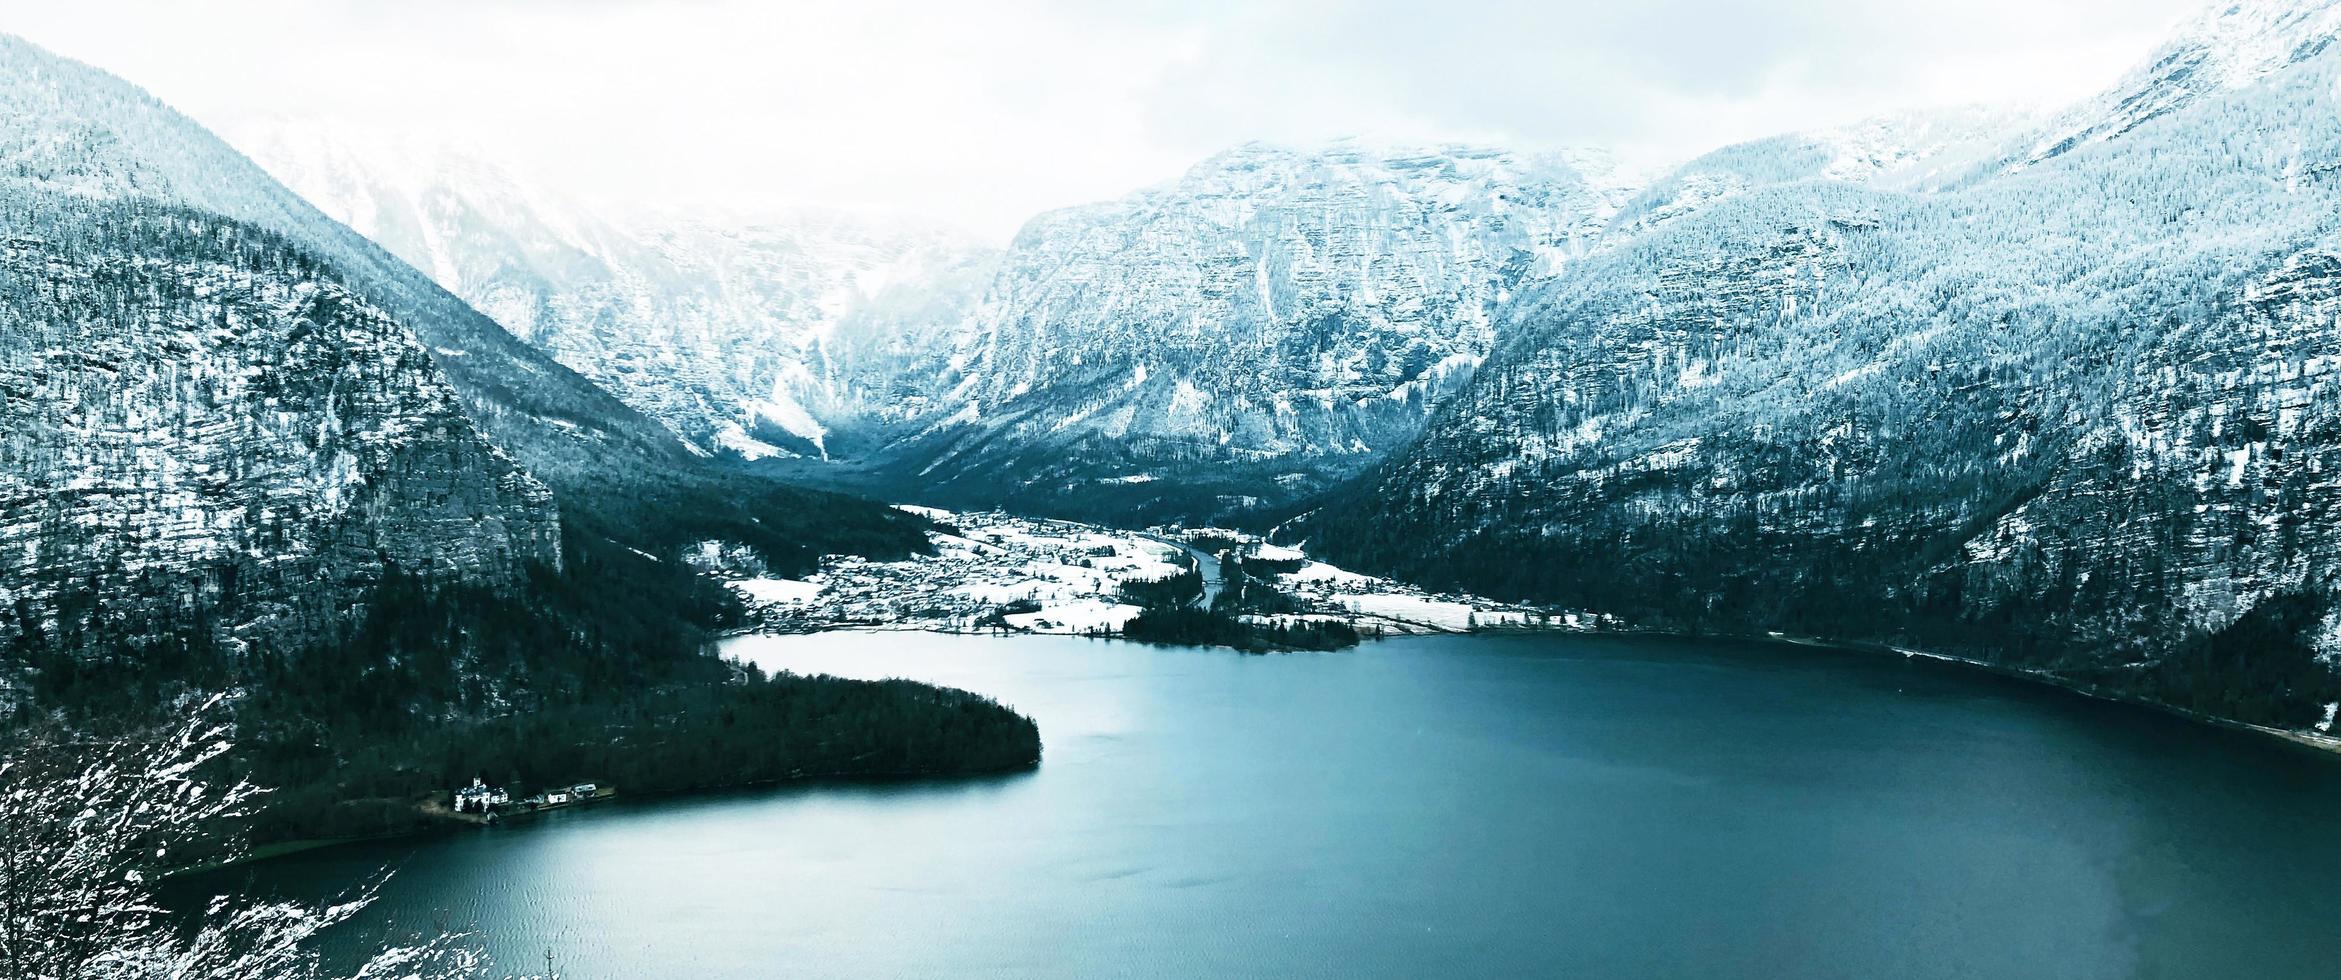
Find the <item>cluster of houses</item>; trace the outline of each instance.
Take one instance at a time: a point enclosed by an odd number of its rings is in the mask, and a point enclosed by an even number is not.
[[[506,789],[485,785],[484,778],[476,777],[470,785],[456,789],[453,794],[453,810],[459,814],[479,814],[492,817],[500,814],[538,810],[599,798],[608,794],[597,783],[582,783],[567,787],[549,790],[515,801]]]
[[[937,535],[935,555],[899,562],[875,562],[849,557],[831,558],[811,580],[819,586],[818,593],[758,605],[760,627],[773,632],[809,631],[847,625],[913,625],[946,630],[973,630],[1031,602],[1062,603],[1085,599],[1114,600],[1122,580],[1161,577],[1176,571],[1159,552],[1163,547],[1132,533],[990,513],[951,514],[947,518],[957,532]]]

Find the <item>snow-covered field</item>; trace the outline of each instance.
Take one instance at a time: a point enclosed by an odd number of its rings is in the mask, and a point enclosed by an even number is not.
[[[741,592],[752,603],[769,604],[810,601],[816,599],[824,588],[820,583],[778,578],[751,578],[730,583],[733,588]]]
[[[1278,576],[1279,585],[1317,610],[1339,612],[1361,628],[1378,628],[1386,632],[1464,632],[1487,629],[1586,629],[1600,621],[1594,614],[1516,606],[1472,596],[1429,593],[1398,582],[1352,572],[1322,562],[1307,561],[1295,571]],[[1277,550],[1299,556],[1296,548]]]
[[[1370,576],[1347,571],[1326,563],[1309,561],[1298,570],[1285,576],[1286,580],[1293,583],[1336,583],[1358,585],[1366,585],[1380,581]]]
[[[1119,629],[1142,610],[1138,606],[1097,599],[1082,599],[1045,606],[1041,611],[1008,615],[1003,618],[1011,626],[1036,632],[1066,632],[1079,633]]]
[[[1359,595],[1336,597],[1334,603],[1355,612],[1400,622],[1428,625],[1443,629],[1461,631],[1473,628],[1474,607],[1468,603],[1438,600],[1423,596],[1388,592],[1376,592]]]

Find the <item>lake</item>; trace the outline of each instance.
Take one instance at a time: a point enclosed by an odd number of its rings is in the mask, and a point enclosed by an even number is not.
[[[1046,756],[1036,773],[972,781],[836,785],[606,804],[492,829],[307,852],[197,879],[307,897],[329,896],[380,866],[398,872],[352,942],[387,923],[472,927],[509,970],[539,969],[550,946],[564,975],[579,978],[1428,976],[2261,978],[2341,975],[2341,757],[1942,664],[1780,645],[1651,638],[1441,636],[1388,640],[1343,653],[1261,657],[1070,638],[838,633],[732,640],[729,652],[772,669],[935,681],[995,695],[1039,720]]]

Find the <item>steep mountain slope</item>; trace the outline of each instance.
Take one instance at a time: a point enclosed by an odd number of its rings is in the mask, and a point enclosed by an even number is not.
[[[2341,351],[2332,297],[2341,224],[2341,123],[2334,109],[2341,54],[2325,52],[2329,19],[2271,3],[2238,6],[2278,36],[2222,37],[2246,49],[2309,52],[2291,66],[2222,92],[2142,90],[2096,104],[2176,106],[2011,174],[1978,177],[1932,193],[1789,181],[1655,227],[1524,304],[1509,342],[1416,446],[1301,525],[1326,553],[1432,580],[1603,608],[1654,623],[1806,632],[1958,650],[2227,715],[2295,726],[2317,725],[2341,692],[2329,659],[2341,652],[2330,613],[2341,548],[2329,516],[2340,503],[2341,421],[2327,379]]]
[[[402,581],[502,588],[536,567],[565,563],[608,582],[616,565],[638,563],[635,592],[705,590],[686,569],[658,572],[655,556],[709,537],[751,545],[784,568],[832,551],[902,553],[922,546],[916,522],[882,507],[741,477],[704,463],[663,428],[517,339],[381,249],[319,213],[206,131],[123,81],[13,39],[0,39],[0,199],[7,202],[9,277],[6,532],[10,542],[0,573],[13,607],[4,634],[34,642],[272,638],[294,646],[345,623],[370,585],[396,573]],[[637,623],[701,613],[698,596],[638,617]]]
[[[837,324],[894,282],[928,282],[931,296],[949,269],[971,264],[987,272],[993,252],[935,229],[811,210],[765,215],[722,223],[676,215],[608,217],[518,177],[480,155],[424,140],[311,123],[281,123],[233,135],[236,142],[274,175],[329,214],[387,248],[524,339],[662,423],[704,453],[728,448],[752,459],[785,452],[824,456],[828,426],[819,418],[837,410],[836,370],[826,349]]]
[[[60,189],[85,197],[152,200],[195,208],[281,233],[328,262],[352,289],[413,329],[475,417],[497,442],[539,471],[556,466],[592,467],[594,458],[617,454],[655,460],[682,455],[670,435],[512,336],[372,243],[317,211],[207,130],[133,86],[103,71],[49,54],[19,39],[0,36],[0,179]]]
[[[665,428],[515,336],[382,248],[326,216],[199,125],[122,80],[12,38],[0,39],[0,181],[64,191],[87,198],[150,200],[194,208],[277,232],[317,259],[346,289],[410,329],[451,384],[476,427],[562,497],[565,523],[632,548],[662,553],[696,537],[751,542],[785,564],[807,562],[824,551],[917,548],[915,522],[882,507],[754,480],[707,464]]]
[[[398,280],[378,253],[308,209],[196,126],[120,80],[10,38],[0,38],[0,201],[7,238],[0,273],[7,407],[0,419],[0,537],[6,540],[0,639],[68,650],[166,639],[299,642],[326,634],[370,586],[394,571],[427,582],[509,586],[533,563],[558,564],[563,553],[551,495],[501,451],[416,337],[415,316],[441,307]],[[474,375],[510,414],[560,403],[591,408],[608,400],[529,378],[530,365],[507,363]],[[471,342],[482,320],[450,303],[456,315],[440,322],[440,341]],[[319,242],[338,247],[345,264],[317,254]]]
[[[0,390],[7,397],[0,428],[0,647],[37,635],[68,649],[153,641],[175,633],[217,633],[232,640],[309,638],[326,634],[364,591],[393,571],[426,581],[508,586],[532,562],[559,564],[559,534],[550,493],[479,435],[447,384],[404,327],[357,298],[279,237],[202,212],[17,191],[0,194]]]
[[[1174,183],[1113,202],[1052,212],[1029,222],[971,317],[936,331],[911,360],[848,367],[860,391],[909,390],[911,397],[870,400],[875,423],[915,430],[879,453],[882,460],[929,493],[947,499],[1016,500],[1029,507],[1117,517],[1211,516],[1307,494],[1351,473],[1411,438],[1429,410],[1473,369],[1494,339],[1491,315],[1519,284],[1552,273],[1588,247],[1629,189],[1596,154],[1534,158],[1466,146],[1391,154],[1342,143],[1314,153],[1253,144],[1206,160]]]
[[[1029,722],[982,698],[906,683],[863,685],[742,671],[708,654],[715,630],[741,621],[739,600],[679,559],[706,539],[742,546],[784,575],[829,552],[901,557],[925,547],[923,524],[879,504],[794,489],[704,461],[658,425],[522,343],[403,263],[319,214],[194,124],[116,78],[0,39],[0,731],[65,728],[97,737],[179,714],[192,696],[230,691],[237,747],[220,765],[272,788],[253,833],[265,839],[384,835],[435,822],[413,802],[468,775],[491,753],[505,771],[549,784],[582,772],[634,771],[636,786],[708,787],[803,775],[993,771],[1035,764],[1039,738]],[[751,730],[757,735],[712,766],[701,746]]]

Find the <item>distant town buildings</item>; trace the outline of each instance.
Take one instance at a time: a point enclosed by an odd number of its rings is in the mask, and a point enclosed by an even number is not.
[[[504,788],[487,786],[482,778],[475,778],[470,785],[456,789],[452,795],[454,812],[460,814],[480,814],[492,819],[497,816],[595,800],[613,795],[614,791],[593,782],[580,783],[535,794],[516,801]]]
[[[965,633],[997,630],[1072,633],[1098,632],[1101,624],[1116,626],[1134,610],[1122,584],[1165,579],[1182,568],[1175,540],[1240,567],[1260,586],[1272,587],[1288,599],[1272,622],[1343,621],[1372,633],[1465,632],[1483,629],[1596,628],[1608,621],[1580,611],[1519,606],[1467,595],[1434,593],[1312,561],[1299,549],[1270,544],[1255,534],[1220,528],[1157,527],[1144,532],[986,512],[920,511],[938,522],[933,554],[903,561],[875,562],[851,556],[826,556],[819,570],[800,581],[761,578],[762,568],[720,542],[705,542],[691,558],[703,572],[736,582],[763,631],[787,633],[863,626]]]

